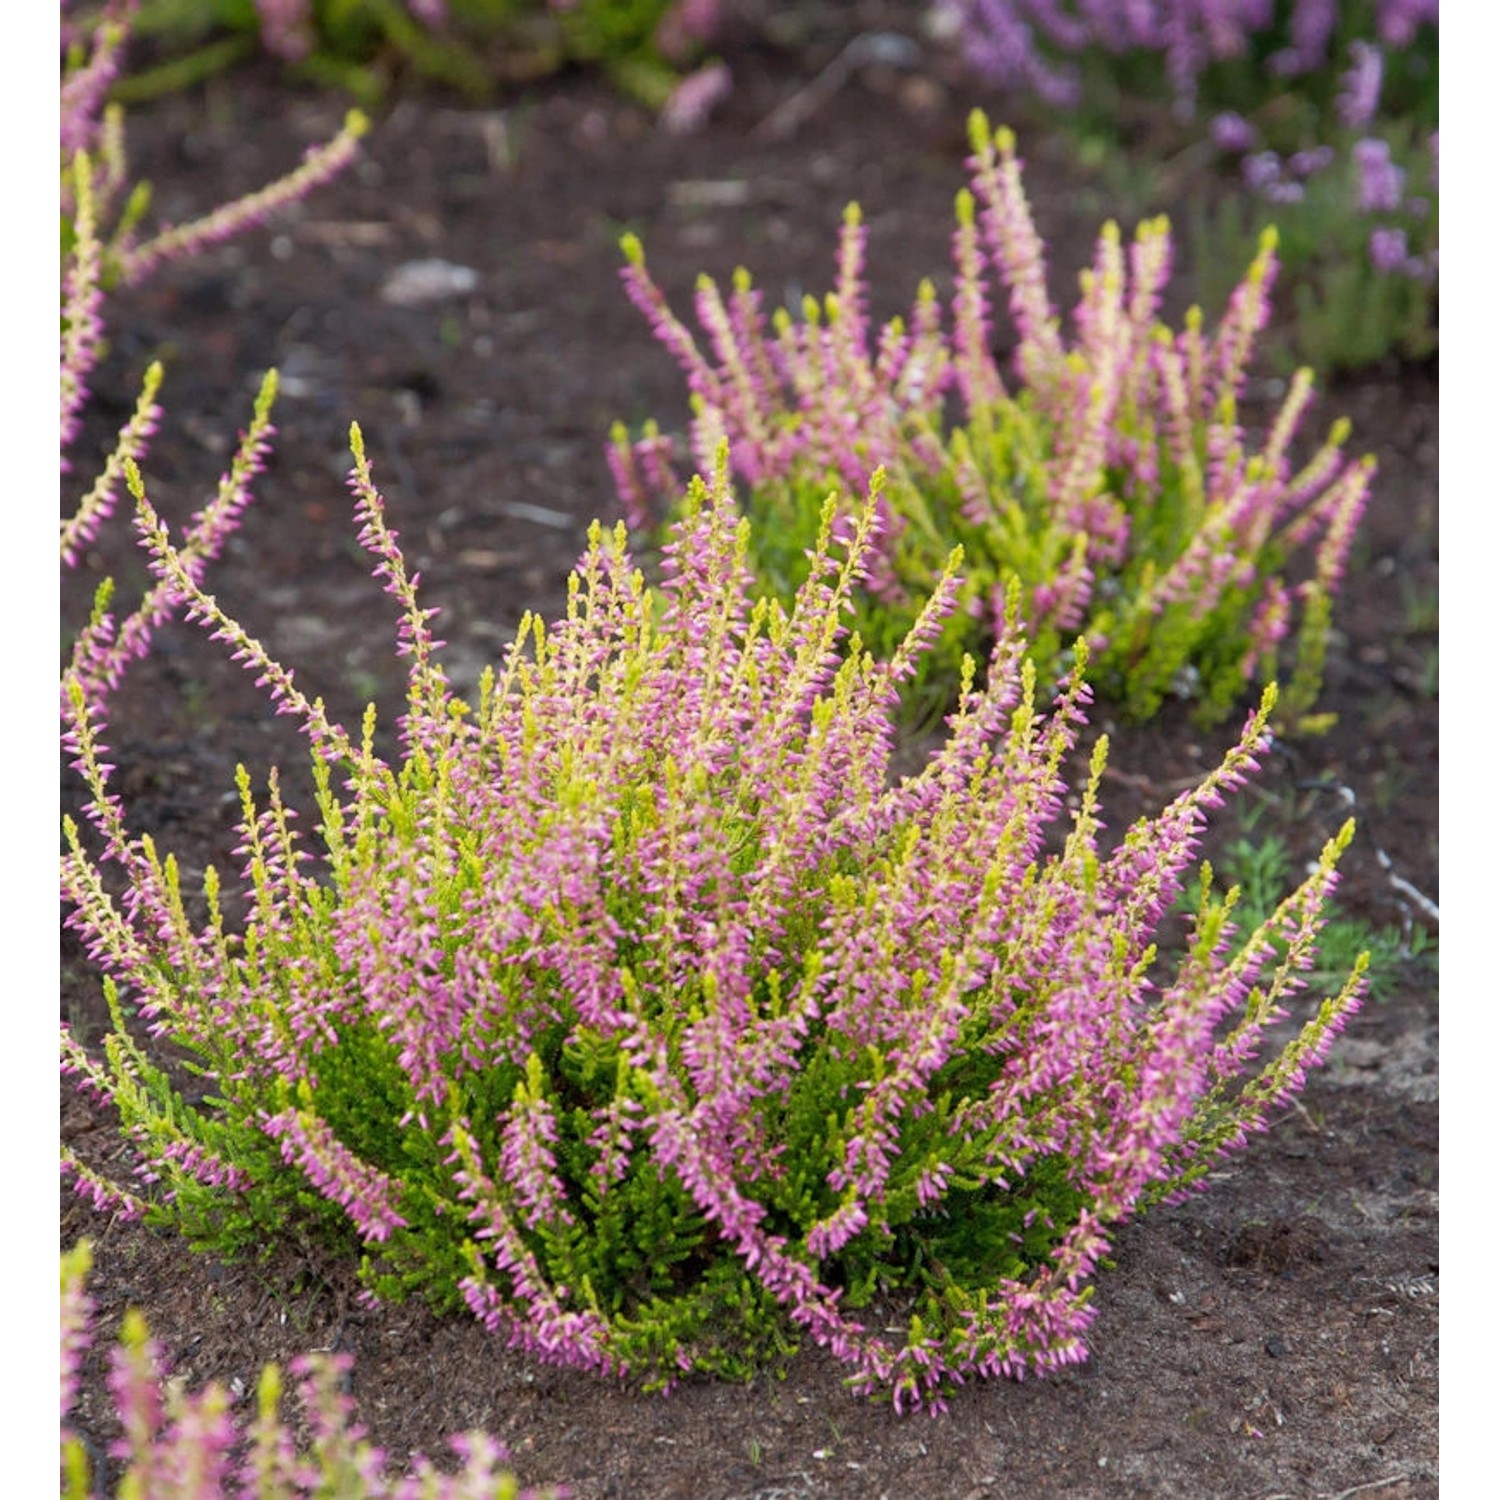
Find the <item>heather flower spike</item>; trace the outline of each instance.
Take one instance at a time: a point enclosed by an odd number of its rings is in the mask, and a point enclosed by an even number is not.
[[[268,186],[225,205],[190,223],[161,230],[140,246],[123,245],[117,250],[121,276],[126,282],[137,283],[165,261],[188,257],[261,223],[277,211],[300,200],[344,170],[354,159],[359,139],[369,130],[369,121],[360,110],[350,110],[339,133],[327,143],[309,150],[300,166]]]
[[[1310,372],[1298,374],[1259,454],[1248,446],[1239,407],[1257,341],[1269,316],[1277,263],[1275,230],[1268,230],[1215,330],[1194,309],[1179,332],[1159,321],[1174,251],[1165,219],[1144,221],[1130,238],[1106,224],[1067,333],[1047,291],[1045,249],[1025,199],[1014,135],[971,116],[971,187],[957,196],[953,296],[946,313],[925,285],[909,317],[873,330],[865,312],[863,227],[852,209],[839,240],[835,292],[824,305],[810,298],[803,321],[765,316],[747,272],[737,272],[729,298],[704,278],[695,300],[704,343],[667,307],[633,235],[624,240],[626,290],[684,372],[694,409],[688,458],[705,473],[725,440],[734,472],[746,485],[756,575],[786,598],[800,580],[828,490],[858,494],[875,468],[885,471],[880,526],[856,620],[865,642],[888,654],[909,627],[952,547],[963,546],[967,575],[959,610],[929,667],[937,686],[917,685],[927,713],[936,713],[956,680],[963,651],[982,654],[997,634],[1011,581],[1021,583],[1021,616],[1038,669],[1056,674],[1078,635],[1089,643],[1094,683],[1135,718],[1150,717],[1168,694],[1192,697],[1204,722],[1222,721],[1256,684],[1286,674],[1280,721],[1295,726],[1315,701],[1327,615],[1368,490],[1371,465],[1347,459],[1333,436],[1300,472],[1286,460],[1311,405]],[[681,497],[669,439],[652,425],[636,440],[617,426],[608,459],[631,529],[648,540]],[[1018,337],[1012,368],[1002,373],[991,352],[993,311],[1004,301]],[[1315,579],[1292,587],[1284,574],[1297,552],[1316,559]]]
[[[100,1058],[63,1033],[63,1071],[117,1108],[136,1171],[128,1189],[65,1159],[82,1192],[126,1195],[147,1217],[227,1254],[294,1231],[338,1254],[358,1248],[371,1291],[462,1305],[534,1358],[667,1387],[691,1369],[740,1378],[807,1338],[841,1361],[855,1390],[935,1409],[959,1380],[1054,1369],[1085,1358],[1093,1278],[1115,1228],[1152,1199],[1202,1185],[1207,1167],[1265,1125],[1360,1001],[1360,972],[1324,1000],[1300,994],[1340,844],[1264,928],[1240,934],[1206,882],[1185,936],[1171,914],[1211,810],[1256,769],[1275,695],[1269,690],[1217,768],[1110,848],[1101,843],[1102,740],[1071,815],[1069,766],[1087,715],[1086,644],[1054,689],[1027,656],[1022,583],[1010,580],[985,674],[967,659],[947,739],[913,775],[894,774],[896,699],[963,596],[955,551],[903,641],[882,660],[848,626],[890,524],[881,475],[856,503],[825,492],[804,579],[785,603],[756,586],[723,443],[667,533],[659,589],[631,563],[624,528],[592,527],[560,620],[528,619],[471,704],[454,697],[357,428],[351,488],[362,542],[391,601],[411,680],[397,761],[375,757],[373,709],[357,734],[336,725],[203,586],[201,545],[173,542],[128,468],[150,567],[175,599],[233,652],[308,733],[317,806],[311,819],[239,772],[239,868],[188,892],[173,856],[133,831],[110,783],[101,703],[118,673],[72,672],[66,733],[89,792],[87,828],[70,827],[61,873],[70,922],[107,975],[114,1027]],[[1117,308],[1124,249],[1102,251],[1088,336],[1119,354],[1149,298]],[[123,1355],[116,1389],[138,1425],[130,1452],[152,1463],[156,1374],[143,1333]],[[137,1032],[141,1027],[211,1079],[212,1108],[179,1093]],[[280,1472],[272,1383],[248,1459],[257,1474]],[[1267,1048],[1269,1024],[1296,1006],[1311,1015],[1289,1048]],[[224,1452],[224,1412],[195,1407],[195,1442]],[[313,1391],[314,1428],[339,1433],[347,1413]],[[850,218],[844,276],[853,285],[861,242]],[[858,360],[856,339],[826,349],[829,359]],[[752,311],[731,298],[728,327]]]

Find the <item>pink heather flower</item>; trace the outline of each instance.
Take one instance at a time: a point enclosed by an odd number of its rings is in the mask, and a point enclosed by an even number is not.
[[[1331,166],[1335,159],[1335,152],[1333,146],[1324,145],[1294,153],[1287,161],[1288,170],[1296,177],[1304,179],[1315,175]]]
[[[85,1280],[90,1258],[86,1242],[82,1247],[64,1255],[62,1263],[60,1322],[60,1394],[61,1418],[64,1423],[73,1409],[78,1387],[78,1371],[89,1346],[89,1328],[95,1307],[94,1300],[86,1293]]]
[[[720,61],[707,65],[684,78],[678,83],[661,111],[660,122],[665,129],[674,134],[690,134],[702,129],[714,109],[732,90],[733,82],[729,67]]]
[[[105,10],[89,40],[90,56],[86,62],[63,77],[60,89],[60,144],[64,162],[79,150],[93,151],[100,129],[100,121],[106,95],[118,75],[121,60],[138,0],[114,0]],[[62,43],[66,51],[72,40],[65,27]]]
[[[1329,46],[1337,20],[1338,0],[1296,0],[1289,23],[1291,46],[1269,58],[1270,71],[1287,76],[1316,72],[1327,63]]]
[[[230,1394],[216,1381],[192,1392],[171,1381],[165,1356],[137,1310],[127,1310],[118,1345],[111,1351],[109,1383],[123,1437],[111,1446],[112,1455],[124,1463],[117,1490],[153,1500],[206,1500],[333,1493],[379,1500],[485,1500],[502,1493],[524,1500],[541,1500],[536,1490],[518,1490],[504,1466],[509,1456],[504,1444],[478,1431],[455,1435],[448,1442],[462,1465],[456,1473],[442,1473],[426,1455],[416,1452],[392,1474],[382,1451],[370,1445],[347,1392],[353,1363],[348,1355],[301,1354],[289,1362],[306,1437],[301,1451],[277,1409],[284,1384],[274,1366],[264,1368],[257,1384],[271,1407],[265,1416],[254,1409],[237,1419]],[[93,1481],[86,1492],[101,1493],[105,1475],[88,1474],[88,1454],[67,1421],[76,1401],[78,1367],[92,1344],[94,1304],[85,1291],[93,1247],[85,1240],[61,1257],[62,1454],[64,1475],[82,1474]]]
[[[1368,246],[1371,262],[1377,270],[1388,273],[1405,269],[1408,256],[1408,242],[1405,230],[1398,227],[1379,227],[1371,231]]]
[[[1344,85],[1337,102],[1339,117],[1346,127],[1356,130],[1366,129],[1373,119],[1379,103],[1383,73],[1383,56],[1379,49],[1364,41],[1355,41],[1350,48],[1353,62],[1343,81]]]
[[[306,58],[312,48],[311,13],[310,0],[254,0],[261,27],[261,39],[268,50],[286,61],[299,62]]]
[[[359,1159],[343,1145],[327,1122],[307,1111],[288,1109],[277,1115],[263,1114],[260,1123],[266,1135],[278,1140],[286,1164],[299,1167],[318,1191],[344,1208],[362,1235],[375,1242],[385,1241],[396,1229],[407,1227],[407,1222],[394,1207],[400,1193],[399,1184]]]
[[[1359,205],[1362,212],[1396,211],[1400,205],[1405,177],[1405,171],[1392,161],[1389,143],[1378,137],[1367,137],[1356,143],[1353,154],[1360,176]]]
[[[1250,151],[1259,140],[1259,132],[1255,126],[1238,113],[1224,112],[1214,117],[1210,125],[1210,135],[1216,146],[1223,151],[1236,154]]]
[[[1383,42],[1394,49],[1401,49],[1410,45],[1420,24],[1429,23],[1437,27],[1439,16],[1439,0],[1381,0],[1377,20],[1377,29]]]
[[[368,121],[359,111],[351,111],[339,133],[330,142],[310,148],[298,168],[258,191],[223,206],[195,221],[161,230],[143,245],[131,248],[120,256],[121,276],[127,283],[138,283],[165,261],[189,257],[212,245],[222,243],[292,203],[298,202],[346,169],[357,155],[359,141],[368,128]]]
[[[1264,195],[1270,187],[1281,180],[1282,163],[1279,154],[1269,149],[1246,157],[1242,164],[1242,172],[1246,183],[1252,190]]]
[[[657,24],[653,39],[656,49],[664,58],[679,62],[690,57],[695,49],[709,42],[723,21],[723,0],[677,0]]]

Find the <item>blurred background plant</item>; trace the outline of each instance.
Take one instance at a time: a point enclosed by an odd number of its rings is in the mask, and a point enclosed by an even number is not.
[[[397,75],[414,75],[477,100],[487,99],[503,86],[531,81],[575,64],[601,66],[626,93],[659,110],[667,104],[721,24],[722,0],[143,0],[138,30],[157,50],[156,62],[132,80],[121,97],[139,99],[179,88],[262,53],[282,62],[295,78],[344,90],[365,106],[377,103]]]
[[[1266,223],[1278,226],[1283,275],[1279,362],[1310,361],[1325,370],[1362,367],[1387,356],[1422,359],[1438,347],[1438,0],[1150,0],[1127,6],[1096,0],[938,0],[933,17],[954,36],[975,73],[1005,90],[1026,90],[1050,121],[1074,136],[1081,159],[1108,179],[1139,179],[1143,139],[1163,170],[1198,168],[1213,172],[1219,181],[1192,224],[1199,299],[1210,306],[1224,297]]]

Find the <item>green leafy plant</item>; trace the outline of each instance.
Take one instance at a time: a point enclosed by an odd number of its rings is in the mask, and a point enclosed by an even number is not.
[[[827,504],[807,576],[788,607],[750,588],[750,527],[736,514],[725,461],[694,487],[666,545],[659,592],[629,562],[624,529],[593,528],[560,621],[529,620],[471,704],[454,696],[355,428],[352,485],[361,539],[398,611],[409,687],[397,759],[377,755],[374,708],[351,735],[202,588],[203,566],[233,524],[269,430],[270,381],[219,494],[174,544],[131,462],[125,470],[161,595],[121,622],[103,594],[64,674],[64,743],[88,790],[86,827],[66,822],[61,884],[71,924],[102,971],[114,1025],[99,1056],[62,1031],[63,1071],[116,1109],[139,1176],[121,1182],[63,1149],[63,1169],[87,1196],[224,1252],[250,1251],[293,1234],[359,1260],[374,1293],[462,1304],[536,1357],[667,1386],[690,1370],[740,1377],[811,1339],[845,1362],[853,1388],[936,1408],[955,1379],[1057,1368],[1085,1357],[1093,1275],[1114,1228],[1154,1201],[1195,1188],[1299,1087],[1361,997],[1362,961],[1321,1001],[1286,1048],[1260,1057],[1266,1028],[1300,997],[1348,826],[1262,928],[1235,934],[1229,907],[1204,884],[1175,973],[1158,973],[1156,935],[1188,873],[1209,811],[1253,770],[1275,694],[1268,693],[1216,770],[1107,850],[1099,845],[1103,740],[1061,839],[1047,837],[1072,791],[1064,769],[1085,715],[1084,650],[1049,707],[1019,633],[1017,587],[982,689],[967,666],[946,742],[915,775],[893,778],[893,704],[961,592],[952,566],[888,660],[845,638],[848,609],[875,554],[879,494],[847,514]],[[186,889],[176,859],[130,829],[102,736],[111,693],[165,605],[201,620],[307,734],[316,789],[315,854],[273,774],[262,795],[239,776],[241,870]],[[205,1080],[189,1098],[159,1053]]]
[[[856,608],[861,638],[884,651],[904,634],[953,546],[962,545],[968,574],[960,610],[932,661],[925,708],[946,702],[963,654],[995,633],[1015,581],[1033,657],[1044,676],[1062,671],[1074,636],[1090,643],[1092,683],[1132,718],[1149,718],[1169,693],[1189,698],[1203,723],[1222,722],[1255,683],[1285,675],[1282,722],[1295,726],[1315,704],[1332,604],[1368,492],[1374,460],[1349,461],[1342,452],[1349,425],[1341,421],[1307,462],[1293,463],[1293,439],[1313,400],[1312,371],[1299,371],[1257,450],[1242,423],[1239,402],[1253,346],[1269,312],[1276,240],[1268,235],[1212,334],[1196,309],[1175,333],[1155,315],[1172,261],[1166,220],[1142,223],[1127,250],[1115,225],[1105,226],[1075,314],[1076,337],[1066,340],[1046,290],[1045,251],[1026,203],[1012,134],[971,119],[973,191],[959,194],[950,332],[932,284],[923,285],[910,318],[871,329],[863,280],[864,233],[856,207],[846,215],[834,292],[823,302],[808,298],[800,323],[780,309],[768,321],[748,274],[740,270],[728,295],[702,277],[696,302],[706,350],[666,304],[633,237],[625,239],[627,290],[686,374],[693,406],[691,458],[703,470],[723,439],[747,488],[756,570],[786,598],[805,575],[805,559],[829,491],[857,492],[877,465],[886,471],[875,567]],[[648,540],[681,492],[670,442],[653,423],[635,437],[617,425],[608,454],[630,525]],[[993,355],[986,259],[998,274],[1019,339],[1010,386]]]
[[[492,97],[498,87],[542,78],[572,64],[600,65],[625,90],[656,108],[665,104],[679,81],[679,68],[696,57],[718,23],[720,6],[711,0],[382,0],[142,0],[140,30],[167,53],[162,62],[133,79],[126,97],[143,97],[178,88],[239,62],[262,48],[282,61],[294,77],[345,90],[367,105],[379,102],[393,71],[400,68],[480,100]]]
[[[1332,903],[1320,939],[1317,960],[1307,976],[1310,985],[1321,986],[1336,982],[1362,954],[1367,955],[1367,994],[1372,999],[1382,999],[1404,975],[1431,969],[1435,958],[1434,943],[1425,927],[1415,923],[1407,931],[1395,922],[1379,927],[1344,913]],[[1235,889],[1240,923],[1248,927],[1257,927],[1271,916],[1293,876],[1293,860],[1285,840],[1274,831],[1254,832],[1254,817],[1243,819],[1241,833],[1224,846],[1214,871],[1221,887]],[[1185,916],[1191,911],[1191,902],[1179,901],[1179,908]]]

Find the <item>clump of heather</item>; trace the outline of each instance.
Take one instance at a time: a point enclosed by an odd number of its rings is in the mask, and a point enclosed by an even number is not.
[[[301,1448],[278,1414],[285,1382],[277,1364],[263,1367],[257,1385],[253,1415],[235,1416],[233,1396],[216,1382],[191,1395],[170,1379],[162,1352],[138,1310],[126,1312],[117,1346],[111,1351],[109,1384],[121,1433],[109,1451],[121,1468],[114,1494],[162,1500],[272,1500],[331,1495],[362,1500],[545,1500],[539,1492],[519,1490],[513,1475],[502,1467],[507,1456],[503,1445],[479,1431],[451,1440],[462,1467],[453,1473],[443,1473],[424,1455],[414,1455],[406,1475],[392,1475],[384,1453],[369,1443],[344,1389],[351,1363],[347,1355],[314,1354],[298,1358],[290,1367],[309,1439]],[[80,1366],[91,1348],[93,1306],[85,1288],[93,1251],[86,1239],[61,1257],[61,1494],[68,1500],[87,1500],[98,1494],[83,1441],[68,1423],[76,1405]]]
[[[1360,999],[1362,965],[1327,999],[1302,996],[1345,830],[1265,924],[1241,933],[1205,874],[1192,920],[1170,917],[1210,811],[1251,773],[1265,744],[1270,694],[1203,782],[1106,847],[1098,798],[1105,742],[1079,774],[1073,762],[1089,699],[1081,661],[1055,689],[1041,685],[1010,610],[980,688],[969,666],[945,742],[915,775],[893,775],[895,703],[961,590],[952,564],[889,659],[846,637],[851,602],[879,558],[879,491],[846,516],[826,505],[806,578],[787,606],[752,585],[749,526],[736,512],[725,460],[694,486],[666,544],[659,590],[630,563],[624,528],[593,527],[560,620],[528,620],[471,703],[456,698],[355,429],[352,487],[361,540],[395,606],[410,677],[397,758],[377,755],[375,710],[351,733],[203,589],[196,560],[172,540],[130,465],[141,535],[159,583],[243,663],[307,734],[317,793],[311,820],[240,771],[240,869],[187,888],[174,857],[131,828],[104,744],[111,676],[91,668],[132,630],[99,607],[65,678],[66,748],[88,788],[88,829],[67,822],[61,882],[70,922],[103,972],[115,1026],[99,1056],[62,1031],[63,1072],[117,1109],[136,1177],[111,1178],[64,1150],[63,1169],[89,1197],[228,1253],[294,1233],[358,1258],[371,1293],[465,1305],[496,1333],[540,1359],[666,1386],[692,1370],[739,1377],[810,1339],[845,1363],[852,1388],[935,1408],[954,1381],[1053,1369],[1085,1358],[1093,1275],[1116,1227],[1151,1202],[1196,1187],[1298,1088]],[[156,1054],[163,1046],[208,1084],[183,1093]],[[1302,1028],[1270,1034],[1295,1004]],[[220,530],[212,505],[193,535]]]
[[[650,277],[639,242],[626,237],[625,287],[686,374],[693,407],[691,458],[704,469],[722,440],[748,493],[754,567],[785,598],[800,584],[827,493],[857,491],[877,465],[887,474],[868,585],[857,605],[863,639],[887,650],[908,630],[952,546],[963,546],[968,577],[961,608],[933,661],[942,694],[964,652],[1000,634],[1010,587],[1019,583],[1023,624],[1040,673],[1057,673],[1075,636],[1088,640],[1092,682],[1130,717],[1149,718],[1169,693],[1191,698],[1203,722],[1223,721],[1252,684],[1288,674],[1282,719],[1294,724],[1316,699],[1331,606],[1368,493],[1374,460],[1346,458],[1342,420],[1304,463],[1291,456],[1314,393],[1311,370],[1300,370],[1258,441],[1248,433],[1240,402],[1257,336],[1266,323],[1276,266],[1274,235],[1268,235],[1214,331],[1195,308],[1176,332],[1157,317],[1174,252],[1165,219],[1143,222],[1127,247],[1114,223],[1105,226],[1067,337],[1046,290],[1045,248],[1030,217],[1012,134],[972,117],[972,189],[958,194],[953,297],[946,311],[932,284],[923,284],[910,318],[872,328],[863,278],[866,235],[855,207],[845,216],[835,290],[822,304],[809,297],[799,321],[780,308],[770,318],[744,270],[727,295],[701,277],[695,306],[707,347],[677,318]],[[635,439],[617,425],[608,454],[630,525],[649,537],[680,492],[671,443],[651,424]],[[1009,371],[992,354],[993,304],[1003,296],[1019,342]]]
[[[141,227],[151,199],[147,183],[129,184],[122,107],[105,101],[121,74],[139,0],[112,0],[86,24],[63,25],[62,39],[65,50],[60,107],[62,248],[60,383],[60,468],[65,477],[73,472],[72,451],[79,438],[92,375],[105,348],[104,303],[110,287],[141,283],[165,263],[190,257],[247,230],[331,180],[352,161],[368,122],[352,111],[340,133],[326,145],[310,150],[301,166],[257,192],[224,205],[197,220],[143,235]],[[147,371],[134,412],[122,428],[97,477],[61,523],[60,560],[70,568],[113,510],[127,459],[140,462],[161,415],[156,399],[164,372],[155,362]]]

